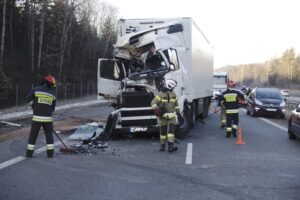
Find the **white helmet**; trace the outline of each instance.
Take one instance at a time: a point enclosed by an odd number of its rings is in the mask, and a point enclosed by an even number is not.
[[[170,79],[166,79],[164,83],[164,87],[170,90],[174,89],[177,85],[177,82],[174,80]]]

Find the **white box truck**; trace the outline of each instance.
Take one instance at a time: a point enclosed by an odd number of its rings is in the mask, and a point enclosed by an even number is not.
[[[120,19],[118,22],[118,34],[116,43],[114,46],[114,59],[98,59],[98,97],[102,96],[111,98],[115,100],[114,106],[115,110],[109,117],[106,126],[107,131],[117,133],[124,132],[128,133],[141,132],[155,132],[159,130],[156,117],[151,108],[151,101],[155,95],[159,92],[161,80],[165,78],[173,79],[177,81],[177,87],[173,90],[177,95],[180,106],[181,113],[183,117],[179,124],[176,132],[176,136],[185,136],[195,124],[196,117],[200,116],[204,118],[208,115],[213,86],[213,47],[203,33],[191,18],[171,18],[169,19]],[[147,54],[151,48],[157,54],[148,61]]]

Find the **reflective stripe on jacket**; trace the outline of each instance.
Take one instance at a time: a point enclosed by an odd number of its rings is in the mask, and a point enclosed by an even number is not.
[[[53,121],[52,116],[52,114],[55,109],[56,102],[56,98],[53,90],[49,87],[45,85],[41,86],[40,86],[33,88],[27,96],[26,99],[27,102],[33,101],[32,107],[33,109],[33,116],[32,120],[34,121],[41,122],[51,122]]]
[[[164,114],[161,116],[164,118],[171,119],[176,117],[176,112],[179,112],[180,109],[179,108],[177,97],[175,93],[171,91],[166,91],[168,92],[161,92],[156,96],[153,99],[151,103],[152,109],[156,109],[158,108],[163,111],[164,111]]]
[[[232,89],[233,90],[226,89],[222,94],[222,103],[224,106],[226,110],[226,114],[231,114],[238,113],[239,111],[239,99],[244,100],[246,100],[245,99],[244,95],[240,92],[236,90]]]

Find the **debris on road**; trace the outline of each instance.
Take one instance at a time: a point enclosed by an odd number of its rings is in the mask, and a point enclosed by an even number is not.
[[[21,127],[21,125],[19,124],[9,122],[5,121],[0,121],[0,123],[4,124],[8,126],[12,126]]]
[[[101,134],[104,129],[104,124],[97,122],[93,122],[88,124],[82,125],[80,125],[75,131],[72,135],[70,135],[68,139],[71,140],[89,141],[93,138],[97,137]]]
[[[116,153],[115,154],[116,149],[110,149],[108,144],[107,142],[97,141],[94,140],[87,144],[84,144],[83,142],[72,144],[74,145],[70,145],[71,148],[75,150],[75,154],[79,155],[83,155],[84,156],[97,154],[99,151],[100,149],[102,153],[103,152],[108,152],[112,151],[111,155],[120,155]]]

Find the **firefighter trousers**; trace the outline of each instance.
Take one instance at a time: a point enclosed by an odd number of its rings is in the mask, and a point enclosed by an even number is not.
[[[44,132],[46,137],[47,147],[47,151],[49,158],[52,154],[53,157],[54,146],[53,131],[53,122],[42,122],[32,121],[31,129],[30,134],[28,139],[27,152],[28,150],[31,154],[33,153],[36,141],[41,127],[43,127]]]
[[[170,119],[166,119],[162,118],[159,120],[160,126],[160,143],[163,144],[167,142],[173,143],[175,139],[174,133],[175,135],[176,122],[176,118]]]
[[[221,108],[221,125],[224,125],[225,127],[226,123],[226,110],[222,105]]]
[[[226,129],[227,137],[230,137],[231,135],[231,134],[235,137],[236,137],[237,127],[238,129],[239,117],[239,113],[227,113],[226,116],[226,127],[227,127]]]

